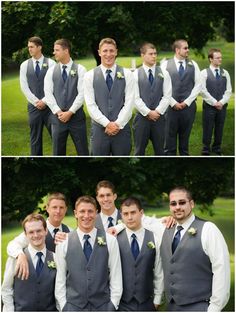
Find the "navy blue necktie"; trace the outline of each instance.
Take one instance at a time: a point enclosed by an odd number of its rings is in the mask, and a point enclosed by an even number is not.
[[[92,252],[92,247],[89,241],[90,235],[86,235],[86,233],[83,238],[85,240],[84,242],[84,246],[83,251],[87,260],[88,262],[90,257],[90,256]]]
[[[37,252],[36,255],[38,256],[38,260],[36,266],[36,270],[37,276],[39,276],[43,268],[44,264],[41,258],[43,254],[42,252]]]
[[[148,70],[149,74],[149,81],[151,85],[152,85],[154,78],[152,72],[152,70],[150,69]]]
[[[54,228],[53,233],[54,233],[54,237],[52,238],[55,238],[55,236],[59,230],[59,228]]]
[[[38,78],[40,73],[39,61],[36,61],[35,73]]]
[[[136,259],[139,254],[139,246],[137,241],[136,236],[137,235],[133,234],[130,236],[133,238],[131,244],[131,250],[135,260],[136,260]]]
[[[67,78],[67,74],[66,70],[67,66],[65,65],[63,65],[62,68],[63,68],[62,75],[63,80],[65,83]]]
[[[112,71],[109,69],[107,69],[106,72],[107,76],[106,77],[106,83],[109,90],[110,92],[113,82],[113,80],[110,74]]]
[[[177,226],[177,231],[172,242],[172,253],[174,253],[180,241],[181,235],[180,233],[183,228],[182,226]]]
[[[183,62],[181,61],[179,61],[180,66],[179,67],[179,72],[178,70],[180,78],[182,77],[184,73],[184,69]]]
[[[216,79],[219,80],[220,78],[219,70],[217,69],[215,69],[216,75]]]
[[[114,226],[113,222],[113,218],[112,217],[108,217],[108,223],[109,221],[108,228],[110,227],[113,227]]]

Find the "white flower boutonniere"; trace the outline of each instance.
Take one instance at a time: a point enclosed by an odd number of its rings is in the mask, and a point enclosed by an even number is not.
[[[193,65],[192,61],[190,61],[186,64],[191,67],[193,66]]]
[[[120,218],[117,222],[117,224],[122,224],[122,220]]]
[[[106,243],[103,237],[97,237],[97,241],[98,245],[103,246],[107,245],[106,244]]]
[[[119,79],[125,78],[124,77],[121,72],[117,72],[116,77],[117,75],[118,80]]]
[[[46,69],[47,67],[48,69],[48,64],[47,63],[43,63],[42,66],[42,68]]]
[[[75,70],[70,70],[70,75],[73,77],[75,77],[77,73],[77,71]]]
[[[56,265],[55,261],[47,261],[47,264],[48,268],[52,269],[56,269]]]
[[[150,249],[155,249],[155,244],[151,241],[150,240],[147,244],[147,247]]]
[[[192,236],[196,235],[197,231],[198,230],[192,227],[188,229],[188,234]]]
[[[157,76],[161,79],[162,79],[163,81],[164,77],[162,73],[159,73]]]

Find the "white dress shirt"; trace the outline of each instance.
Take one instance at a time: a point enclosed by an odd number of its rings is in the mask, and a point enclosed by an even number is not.
[[[204,251],[209,258],[212,266],[212,271],[213,275],[212,279],[212,295],[210,298],[210,303],[208,308],[208,312],[220,312],[227,303],[229,299],[230,293],[230,262],[228,249],[226,243],[222,234],[215,224],[211,222],[205,222],[202,231],[201,239],[202,247]],[[181,240],[185,233],[189,228],[192,223],[195,219],[195,215],[193,213],[189,219],[180,225],[184,228],[181,232]],[[177,223],[176,227],[179,225]]]
[[[158,242],[155,234],[154,233],[154,238],[155,242],[154,242],[156,249],[156,254],[154,266],[154,278],[153,282],[154,288],[154,298],[153,303],[156,304],[161,304],[162,295],[164,290],[164,279],[161,260],[160,255],[160,246]],[[126,227],[126,232],[129,242],[130,246],[133,239],[131,236],[134,234],[136,235],[136,239],[138,243],[139,247],[140,252],[141,251],[144,239],[145,234],[145,230],[142,226],[138,231],[133,231],[130,229]]]
[[[108,228],[109,223],[108,218],[108,217],[112,217],[113,218],[113,222],[112,220],[114,226],[116,225],[117,221],[118,210],[116,208],[111,216],[110,214],[109,216],[105,214],[102,212],[99,213],[103,224],[103,226],[105,230],[105,232]]]
[[[13,287],[14,283],[15,269],[16,263],[16,259],[11,257],[8,257],[6,264],[4,275],[4,277],[2,287],[2,294],[3,308],[3,312],[13,312],[14,310],[14,297],[13,299],[14,291]],[[46,254],[46,247],[45,247],[41,250],[35,250],[29,243],[28,249],[34,268],[36,268],[37,260],[38,262],[38,256],[35,254],[40,251],[43,253],[43,254],[41,258],[43,262],[45,262]]]
[[[202,96],[204,101],[208,103],[209,105],[213,106],[218,102],[208,91],[206,87],[207,74],[207,70],[205,69],[204,68],[201,72],[201,81],[202,85],[201,96]],[[219,100],[223,105],[227,103],[228,103],[232,93],[232,89],[230,77],[229,72],[224,69],[223,69],[225,77],[226,77],[226,89],[223,96],[221,100]],[[211,65],[209,66],[214,76],[216,75],[215,70],[216,68]],[[220,68],[218,68],[218,69],[220,73]]]
[[[47,104],[51,110],[53,114],[55,114],[61,110],[57,103],[55,98],[53,94],[53,75],[54,67],[48,70],[44,80],[44,90]],[[84,101],[83,84],[84,74],[85,76],[86,71],[85,67],[79,64],[78,65],[78,73],[75,74],[78,75],[78,81],[77,88],[78,94],[75,99],[69,110],[70,112],[75,113],[78,109],[82,107]],[[68,67],[66,69],[68,77],[70,75],[71,69],[73,62],[71,58],[69,62],[70,63],[66,64],[59,63],[61,68],[61,74],[63,70],[62,66],[65,65]]]
[[[111,122],[100,110],[97,105],[95,100],[94,87],[93,89],[94,68],[85,74],[84,79],[84,95],[87,108],[89,114],[91,118],[99,124],[105,127]],[[111,121],[117,123],[121,130],[128,122],[132,116],[132,111],[134,99],[134,81],[133,76],[131,71],[125,68],[124,69],[124,75],[126,83],[125,90],[125,98],[124,105],[119,113],[118,117],[116,121]],[[113,77],[113,80],[119,78],[115,78],[116,64],[111,68],[112,72],[110,75]],[[102,65],[100,65],[105,80],[106,75],[105,73],[107,69]]]
[[[172,86],[171,79],[169,74],[166,70],[162,69],[163,79],[163,95],[156,110],[162,115],[165,113],[169,105],[171,97],[172,91]],[[140,96],[138,81],[138,69],[136,69],[133,73],[135,81],[135,106],[138,111],[144,116],[148,116],[146,115],[151,111],[146,105]],[[144,64],[143,63],[143,67],[148,79],[149,73],[149,69],[151,69],[154,77],[155,77],[155,71],[156,65],[155,65],[150,68]]]
[[[183,102],[186,103],[187,106],[190,106],[192,102],[196,99],[201,90],[201,75],[200,70],[196,62],[192,60],[187,62],[193,66],[194,66],[195,70],[195,77],[194,79],[195,83],[193,88],[190,94]],[[178,72],[179,65],[178,61],[182,61],[183,63],[184,68],[187,66],[186,61],[187,60],[178,60],[174,55],[174,59],[176,66]],[[167,67],[168,60],[163,60],[162,64],[161,62],[161,67],[162,69],[166,69]],[[177,102],[173,97],[171,97],[170,106],[173,107]]]
[[[46,102],[45,96],[43,99],[38,99],[31,91],[28,84],[27,75],[28,61],[30,60],[27,60],[23,62],[20,67],[20,86],[22,91],[26,98],[28,102],[35,106],[37,101],[42,100],[45,104]],[[37,60],[34,58],[32,58],[34,70],[35,70],[36,65],[36,61],[39,61],[39,66],[41,70],[43,65],[44,56],[43,55]],[[55,61],[51,59],[48,59],[48,68],[50,68],[55,65]]]
[[[110,292],[110,298],[114,306],[117,308],[123,291],[122,284],[122,276],[121,263],[118,243],[115,237],[107,233],[105,235],[105,240],[107,245],[109,257],[108,255],[109,282]],[[55,296],[61,310],[66,303],[66,286],[67,264],[65,258],[67,253],[68,241],[68,236],[67,239],[61,243],[56,246],[56,254],[57,272],[55,290]],[[88,234],[92,237],[88,239],[93,247],[96,237],[97,231],[96,227]],[[77,232],[82,246],[84,241],[83,239],[84,233],[77,228]]]
[[[29,243],[29,242],[25,234],[25,232],[22,232],[22,233],[9,242],[7,246],[7,253],[10,257],[17,258],[20,253],[23,253],[23,249],[27,247]],[[47,218],[46,224],[47,222],[47,228],[50,233],[51,233],[52,237],[54,237],[54,233],[53,231],[55,228],[53,225],[51,225]],[[60,231],[62,231],[62,225],[61,225],[57,227],[56,228],[59,228]],[[70,231],[72,230],[69,226]]]

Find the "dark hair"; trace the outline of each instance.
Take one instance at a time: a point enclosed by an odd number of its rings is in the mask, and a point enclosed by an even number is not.
[[[60,45],[64,50],[67,49],[68,49],[69,53],[71,52],[71,48],[72,48],[70,41],[66,39],[62,38],[63,39],[59,39],[54,42],[54,45]]]
[[[169,197],[171,193],[175,191],[181,191],[186,193],[187,197],[189,200],[193,200],[192,194],[191,191],[186,188],[187,187],[181,186],[177,186],[173,188],[172,188],[169,193]]]
[[[99,189],[102,188],[102,187],[111,189],[113,194],[115,193],[115,187],[113,183],[107,180],[103,180],[99,182],[98,183],[96,187],[96,194],[98,194]]]
[[[214,58],[213,57],[213,56],[215,52],[217,52],[221,53],[221,50],[216,48],[211,48],[208,52],[208,58],[209,60]]]
[[[43,216],[40,214],[36,213],[32,213],[32,214],[27,215],[25,219],[23,220],[22,225],[23,228],[26,233],[25,224],[28,222],[37,221],[41,221],[45,230],[47,229],[47,225],[45,220]]]
[[[155,48],[154,44],[147,42],[145,42],[145,44],[144,42],[140,48],[140,52],[141,54],[145,54],[147,51],[147,49],[156,49],[156,46]]]
[[[96,201],[93,197],[86,195],[84,196],[82,196],[77,199],[75,203],[75,210],[79,204],[82,203],[91,203],[95,208],[97,211],[97,206]]]
[[[120,208],[122,212],[122,207],[124,206],[128,206],[128,207],[132,205],[136,205],[140,212],[143,208],[142,209],[141,201],[137,198],[132,196],[127,198],[123,200],[122,201],[120,207]]]
[[[32,42],[33,43],[37,46],[43,46],[43,42],[41,38],[36,36],[32,36],[34,37],[30,37],[28,40],[28,42]]]

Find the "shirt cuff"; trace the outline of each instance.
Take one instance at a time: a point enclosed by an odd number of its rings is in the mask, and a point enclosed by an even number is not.
[[[153,300],[154,304],[160,305],[162,302],[162,295],[155,295],[154,298],[154,302]]]
[[[213,304],[210,304],[207,311],[210,312],[219,312],[223,309],[217,305]]]

